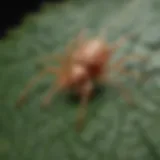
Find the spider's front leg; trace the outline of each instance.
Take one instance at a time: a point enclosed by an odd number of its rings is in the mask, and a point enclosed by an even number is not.
[[[75,47],[79,47],[83,44],[85,40],[84,35],[86,31],[86,29],[84,29],[80,31],[76,37],[71,40],[65,48],[64,52],[66,52],[68,54],[72,54],[73,51]],[[55,60],[61,63],[64,59],[66,55],[61,53],[52,53],[48,55],[40,58],[37,60],[37,63],[44,63],[50,61]]]
[[[64,56],[64,55],[60,53],[58,54],[56,53],[52,54],[52,53],[48,55],[37,59],[37,63],[39,64],[40,63],[45,63],[49,61],[55,60],[58,61],[58,62],[63,60]]]
[[[86,118],[87,110],[88,102],[93,90],[93,85],[91,81],[89,81],[85,83],[79,90],[81,98],[80,105],[79,110],[78,108],[78,113],[76,123],[76,131],[78,131],[78,132],[82,130],[84,122],[85,116]]]
[[[54,74],[58,72],[58,68],[52,67],[48,67],[46,68],[39,73],[39,74],[34,77],[29,81],[20,95],[20,96],[16,103],[16,107],[18,108],[22,106],[24,102],[29,91],[33,86],[34,85],[40,80],[47,74]]]

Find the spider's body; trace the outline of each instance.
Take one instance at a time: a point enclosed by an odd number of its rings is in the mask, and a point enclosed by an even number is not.
[[[82,45],[80,49],[79,49],[73,53],[73,59],[78,63],[82,65],[87,69],[89,74],[90,74],[91,79],[96,78],[101,74],[102,74],[106,64],[108,64],[108,62],[110,59],[111,52],[104,41],[97,39],[93,39],[95,40],[90,40]]]

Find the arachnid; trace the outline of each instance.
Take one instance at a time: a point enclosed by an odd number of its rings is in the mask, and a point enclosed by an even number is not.
[[[112,44],[107,43],[101,36],[97,38],[88,40],[84,38],[82,31],[77,38],[67,47],[65,55],[61,55],[53,56],[54,58],[58,58],[60,65],[59,67],[53,67],[53,66],[45,68],[40,74],[32,79],[21,94],[19,99],[17,102],[17,107],[20,107],[24,101],[28,92],[32,87],[39,80],[48,73],[51,74],[56,74],[57,78],[56,82],[53,83],[47,95],[44,99],[43,103],[43,107],[49,104],[53,95],[57,92],[63,90],[67,90],[72,89],[77,92],[81,98],[80,107],[78,113],[77,122],[77,126],[76,124],[77,129],[81,129],[83,121],[87,111],[87,104],[90,96],[91,96],[93,89],[93,81],[107,82],[111,84],[117,85],[122,91],[124,96],[128,99],[128,93],[122,89],[122,86],[118,83],[114,83],[109,79],[108,75],[113,69],[125,74],[129,74],[121,65],[129,58],[127,57],[121,58],[117,63],[110,66],[109,63],[113,54],[126,40],[128,38],[124,37]],[[134,56],[130,57],[134,59]],[[48,58],[51,59],[51,57]]]

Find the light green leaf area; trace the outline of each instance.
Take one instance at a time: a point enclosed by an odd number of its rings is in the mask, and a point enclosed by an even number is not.
[[[106,87],[96,94],[97,96],[90,101],[88,107],[88,114],[86,118],[84,129],[82,133],[75,133],[75,121],[79,104],[79,100],[72,100],[68,95],[61,93],[54,97],[53,100],[46,110],[39,109],[47,92],[55,76],[47,76],[42,80],[33,88],[28,96],[28,100],[20,111],[15,109],[15,103],[28,80],[41,70],[37,64],[37,59],[47,55],[62,52],[69,41],[83,28],[88,28],[88,37],[97,36],[101,28],[106,27],[108,32],[106,34],[109,41],[114,41],[124,34],[129,33],[137,34],[136,40],[129,40],[115,55],[113,59],[122,57],[128,54],[135,53],[145,55],[149,55],[150,61],[143,66],[146,72],[152,71],[156,68],[160,67],[160,34],[160,0],[98,0],[79,1],[70,1],[60,5],[47,4],[43,6],[40,12],[28,15],[24,20],[23,24],[17,28],[9,31],[8,36],[4,39],[0,41],[0,159],[21,160],[122,160],[152,160],[159,159],[160,145],[160,81],[159,72],[150,76],[150,78],[144,83],[136,83],[133,77],[127,77],[122,75],[117,78],[119,80],[123,79],[124,85],[130,92],[131,97],[133,101],[133,105],[126,102],[118,88]],[[139,61],[134,61],[138,66]],[[50,65],[47,61],[44,65]],[[142,69],[141,65],[138,70]]]

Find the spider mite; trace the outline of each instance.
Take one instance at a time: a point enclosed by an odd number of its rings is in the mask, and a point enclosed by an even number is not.
[[[78,93],[81,98],[81,100],[76,123],[76,129],[79,130],[82,128],[84,118],[87,112],[87,107],[88,101],[92,93],[93,89],[93,81],[106,82],[116,85],[121,89],[124,96],[128,101],[128,93],[122,89],[123,87],[118,83],[114,84],[108,77],[108,75],[112,70],[116,69],[122,73],[127,74],[129,73],[123,69],[122,65],[129,57],[121,58],[117,63],[110,66],[109,63],[113,54],[127,39],[126,37],[122,37],[117,42],[110,44],[107,42],[100,36],[96,38],[88,40],[84,38],[84,32],[80,32],[80,34],[68,45],[65,51],[67,53],[61,56],[57,55],[52,57],[59,60],[60,66],[58,67],[53,67],[53,66],[45,68],[42,72],[31,80],[26,86],[24,90],[21,94],[19,99],[17,102],[17,107],[20,107],[24,101],[28,92],[32,87],[39,80],[48,73],[51,74],[56,74],[57,78],[56,82],[52,85],[49,91],[47,96],[43,99],[43,107],[47,106],[50,102],[53,95],[59,91],[64,90],[68,90],[73,89]],[[51,59],[50,55],[47,59]]]

